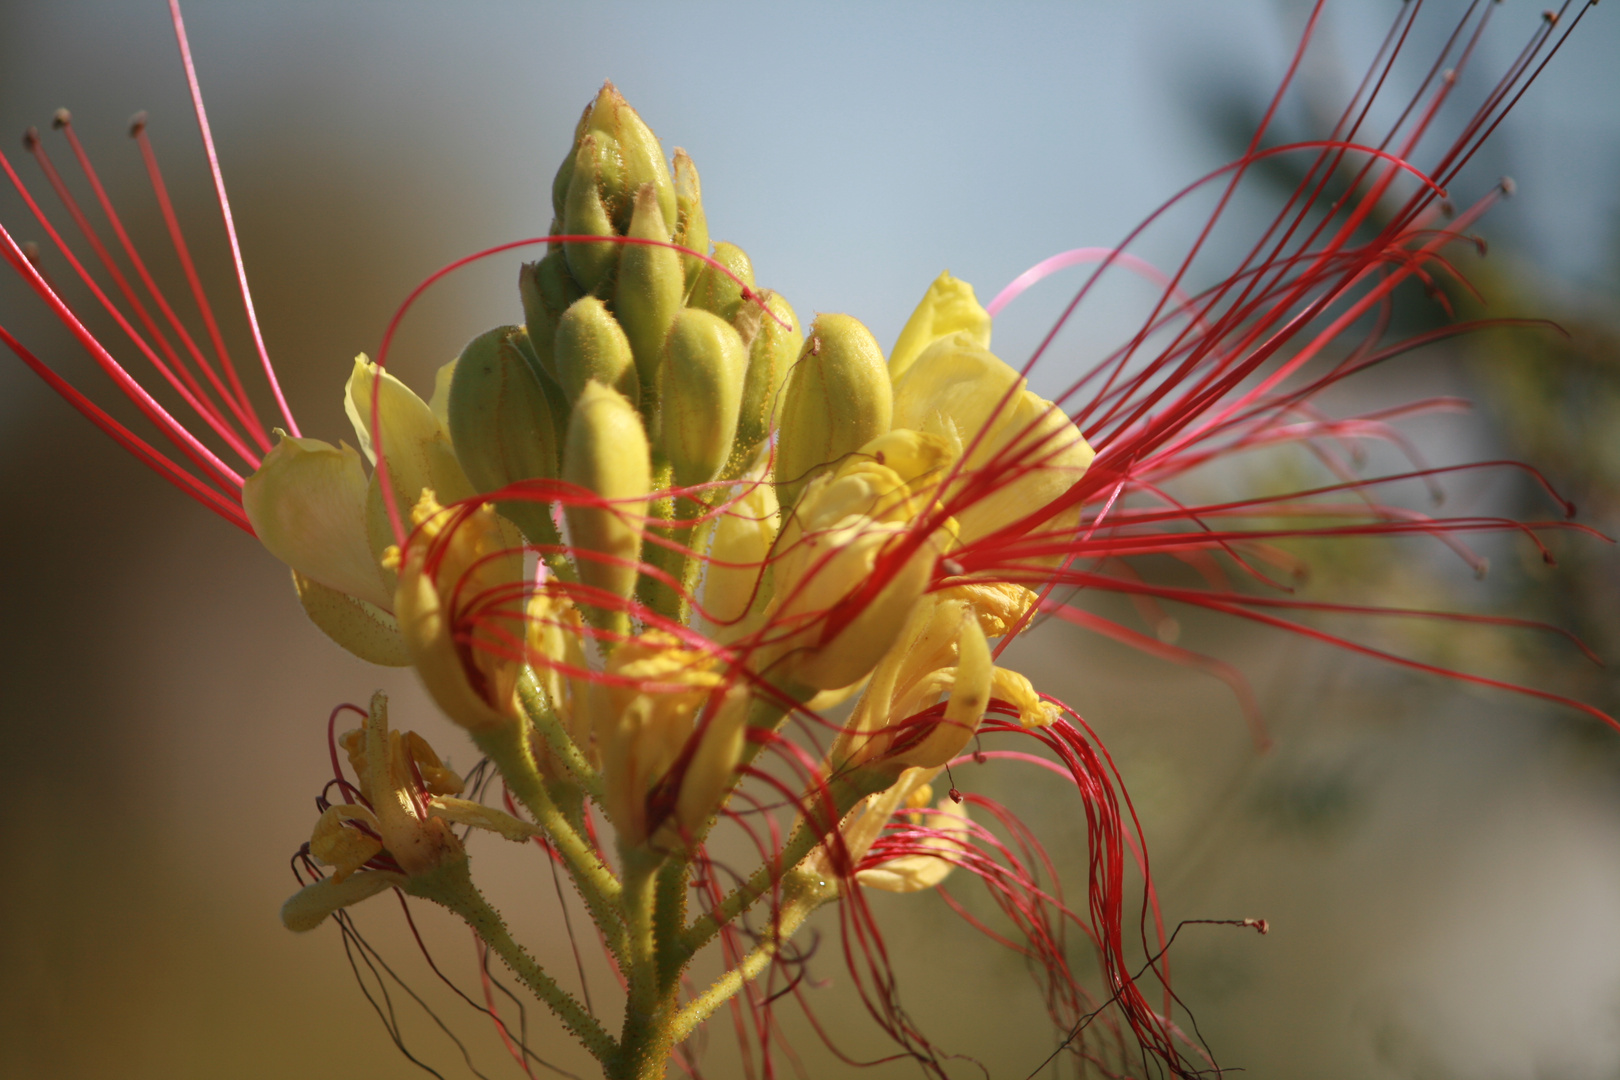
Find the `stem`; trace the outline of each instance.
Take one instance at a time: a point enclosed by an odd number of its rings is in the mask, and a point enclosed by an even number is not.
[[[404,889],[411,894],[440,904],[461,917],[529,989],[556,1014],[587,1050],[599,1061],[607,1064],[619,1058],[619,1047],[591,1014],[570,994],[561,988],[510,934],[501,916],[486,900],[471,881],[466,857],[461,857],[429,872],[411,878]]]
[[[520,706],[533,728],[544,740],[547,747],[573,775],[576,782],[596,801],[601,802],[603,792],[600,774],[589,762],[562,724],[555,711],[535,680],[532,671],[527,671],[517,683],[517,695]]]
[[[812,911],[837,895],[837,887],[799,872],[791,872],[782,879],[786,896],[765,939],[735,966],[726,972],[702,994],[694,998],[674,1015],[669,1026],[671,1045],[684,1041],[717,1009],[741,990],[744,985],[762,972],[787,940],[799,929]]]
[[[677,1002],[677,988],[662,986],[654,910],[661,881],[663,857],[644,848],[621,849],[625,870],[623,905],[629,932],[629,993],[626,1003],[617,1070],[609,1074],[612,1080],[657,1080],[664,1075],[672,1041],[670,1019]]]
[[[621,889],[618,881],[596,852],[586,842],[551,798],[529,748],[526,732],[522,726],[514,724],[497,729],[475,732],[474,739],[480,750],[492,760],[512,794],[522,803],[547,835],[567,864],[571,877],[595,923],[620,961],[624,959],[624,924],[619,912]]]
[[[709,943],[723,928],[744,913],[761,897],[779,883],[785,883],[794,869],[834,830],[845,815],[862,799],[889,786],[894,781],[874,771],[861,770],[828,784],[834,806],[830,810],[818,802],[811,805],[809,817],[801,817],[780,852],[765,862],[712,909],[694,922],[684,936],[683,946],[689,957]]]

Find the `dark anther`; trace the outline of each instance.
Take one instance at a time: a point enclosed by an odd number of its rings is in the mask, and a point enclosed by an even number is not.
[[[39,144],[40,140],[39,130],[36,127],[30,126],[25,131],[23,135],[23,145],[29,152],[33,152]]]
[[[962,803],[963,797],[957,788],[953,786],[949,789],[948,794],[952,801],[957,804]]]
[[[138,136],[146,127],[148,118],[147,114],[144,110],[136,113],[131,117],[129,124],[129,134],[132,138]]]

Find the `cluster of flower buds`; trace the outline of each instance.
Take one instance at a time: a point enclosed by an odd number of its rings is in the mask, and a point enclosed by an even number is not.
[[[990,352],[990,318],[967,283],[941,274],[887,355],[864,324],[846,314],[820,314],[803,334],[788,302],[757,287],[742,249],[710,242],[696,169],[681,150],[669,169],[657,139],[609,83],[586,110],[554,184],[550,251],[518,275],[524,322],[480,333],[440,372],[428,401],[361,356],[348,382],[346,404],[360,450],[285,436],[246,485],[244,507],[265,544],[289,564],[310,617],[348,649],[375,662],[413,665],[436,703],[474,738],[535,824],[458,800],[460,783],[416,736],[389,735],[378,716],[344,742],[357,778],[352,801],[325,809],[308,852],[335,870],[288,905],[288,925],[311,926],[337,907],[393,884],[446,902],[466,854],[447,821],[490,828],[514,840],[542,832],[562,855],[608,935],[625,932],[633,992],[641,971],[680,960],[636,958],[649,867],[694,859],[752,759],[788,720],[857,696],[850,719],[795,760],[820,762],[803,787],[802,847],[777,869],[906,892],[936,885],[953,866],[972,825],[961,805],[932,806],[932,779],[967,747],[990,708],[1039,728],[1057,717],[1025,679],[996,665],[992,642],[1026,626],[1041,582],[1072,539],[1080,508],[1061,502],[1088,468],[1093,453],[1069,418]],[[612,821],[627,881],[615,885],[598,850],[577,835],[585,798]],[[878,842],[896,819],[921,831],[911,848]],[[989,550],[998,570],[978,575],[959,562]]]

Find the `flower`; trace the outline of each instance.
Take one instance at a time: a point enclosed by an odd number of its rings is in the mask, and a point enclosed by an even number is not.
[[[1242,267],[1189,295],[1182,265],[1138,334],[1049,401],[1015,368],[991,351],[993,317],[1027,282],[982,307],[968,283],[942,273],[887,353],[855,316],[823,312],[803,332],[790,304],[757,284],[754,263],[736,244],[711,245],[696,169],[680,150],[668,166],[659,140],[609,83],[587,108],[552,185],[553,231],[457,262],[544,243],[548,253],[522,269],[513,306],[526,320],[477,334],[424,400],[385,371],[388,343],[352,371],[344,395],[358,449],[301,435],[264,362],[287,427],[268,430],[241,391],[174,375],[175,389],[236,458],[226,461],[152,400],[68,310],[34,262],[4,233],[10,263],[178,449],[172,458],[136,437],[5,335],[11,349],[139,457],[285,561],[309,616],[343,647],[371,662],[412,665],[436,703],[470,737],[509,796],[507,812],[461,796],[462,783],[420,738],[391,731],[379,696],[362,730],[343,739],[356,780],[334,776],[347,802],[323,802],[305,855],[333,870],[288,901],[283,921],[299,930],[389,887],[437,901],[460,917],[616,1076],[658,1076],[678,1045],[729,999],[754,1002],[762,1041],[774,1031],[751,980],[799,965],[792,936],[816,908],[836,902],[846,943],[870,962],[853,980],[879,1022],[926,1069],[943,1076],[945,1059],[901,1007],[862,888],[923,893],[960,874],[982,883],[1007,919],[1076,1055],[1111,1070],[1130,1058],[1127,1034],[1178,1076],[1201,1067],[1171,1007],[1147,1002],[1123,930],[1131,813],[1109,762],[1081,718],[999,662],[1005,643],[1047,612],[1188,663],[1203,660],[1082,608],[1062,590],[1075,587],[1190,604],[1364,649],[1270,614],[1291,602],[1226,585],[1216,571],[1252,577],[1256,546],[1279,536],[1453,534],[1519,523],[1415,518],[1379,504],[1369,480],[1209,505],[1189,504],[1165,486],[1204,464],[1263,445],[1315,444],[1337,433],[1312,402],[1378,344],[1305,374],[1401,281],[1448,273],[1444,255],[1490,200],[1447,221],[1437,206],[1465,144],[1429,171],[1353,129],[1308,145],[1254,150],[1210,183],[1235,185],[1255,162],[1281,152],[1309,155],[1313,174],[1349,173],[1347,193],[1334,203],[1307,184]],[[538,842],[575,884],[625,986],[624,1026],[616,1038],[536,964],[476,889],[467,845],[451,823]],[[1039,878],[1048,857],[1026,826],[978,790],[932,799],[943,770],[1016,762],[1067,776],[1088,826],[1089,907],[1082,917]],[[1046,925],[1080,921],[1097,947],[1102,994],[1085,987]],[[1162,552],[1193,560],[1219,583],[1172,589],[1131,566]],[[682,982],[693,955],[718,940],[724,975],[697,994]],[[754,872],[717,866],[712,834],[760,848]],[[1454,83],[1408,114],[1408,154]],[[1400,207],[1374,236],[1355,228],[1382,201]],[[1103,1045],[1080,1034],[1102,1012],[1118,1038]],[[613,827],[614,858],[596,831],[598,808]],[[1117,248],[1093,276],[1128,263]]]

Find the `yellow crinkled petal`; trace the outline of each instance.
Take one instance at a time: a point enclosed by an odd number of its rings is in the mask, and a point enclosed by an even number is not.
[[[367,807],[351,804],[328,806],[316,823],[310,842],[310,854],[320,861],[334,868],[332,881],[341,882],[383,850],[382,842],[374,836],[345,824],[349,821],[360,821],[374,830],[379,826],[375,816]]]
[[[1019,673],[998,667],[994,669],[992,680],[992,696],[1010,702],[1019,708],[1020,722],[1027,728],[1047,726],[1061,717],[1061,709],[1040,697],[1028,679]]]
[[[743,687],[735,687],[726,697],[708,723],[701,740],[682,780],[676,807],[676,820],[680,829],[688,833],[694,832],[706,823],[737,779],[736,770],[744,749],[746,720],[750,696]]]
[[[334,912],[375,895],[389,888],[402,887],[408,882],[403,875],[387,871],[365,871],[351,876],[341,881],[331,877],[315,882],[296,893],[283,905],[280,915],[284,925],[290,930],[301,932],[312,930]]]
[[[510,841],[521,842],[542,834],[542,830],[505,812],[474,801],[452,797],[435,795],[430,800],[430,815],[462,825],[472,826],[494,832]]]
[[[1037,599],[1037,594],[1025,587],[1011,582],[985,582],[970,581],[937,591],[941,597],[961,600],[970,606],[978,617],[981,628],[987,637],[1000,637],[1006,635]]]
[[[889,357],[889,371],[893,380],[898,381],[921,353],[938,339],[952,333],[967,332],[980,348],[989,349],[992,318],[978,302],[971,285],[944,271],[930,286],[923,299],[906,323]]]
[[[464,782],[458,774],[447,767],[424,737],[414,731],[407,731],[402,736],[403,748],[410,754],[429,794],[447,796],[459,795],[464,789]]]
[[[357,451],[346,445],[335,447],[320,440],[282,436],[243,486],[243,506],[256,534],[270,552],[299,573],[327,587],[387,609],[393,603],[367,536],[365,513],[367,483]]]
[[[330,588],[293,571],[292,578],[300,601],[311,621],[332,640],[361,659],[383,666],[408,666],[411,662],[394,617],[376,605]]]
[[[1007,470],[1004,482],[957,514],[962,543],[969,543],[1024,517],[1057,499],[1082,477],[1095,454],[1062,410],[1029,391],[1018,373],[979,344],[970,332],[957,332],[932,343],[896,382],[894,426],[927,431],[954,428],[964,448],[973,447],[963,472],[979,471],[1000,455],[998,469]],[[1041,528],[1058,530],[1078,525],[1079,508],[1074,506]],[[1017,462],[1017,469],[1008,470],[1010,461]]]
[[[946,835],[924,838],[918,846],[942,853],[938,855],[917,853],[893,859],[857,873],[856,880],[862,886],[898,893],[916,892],[938,886],[955,866],[951,858],[968,848],[969,823],[965,807],[947,799],[940,801],[937,813],[927,817],[926,825]]]

